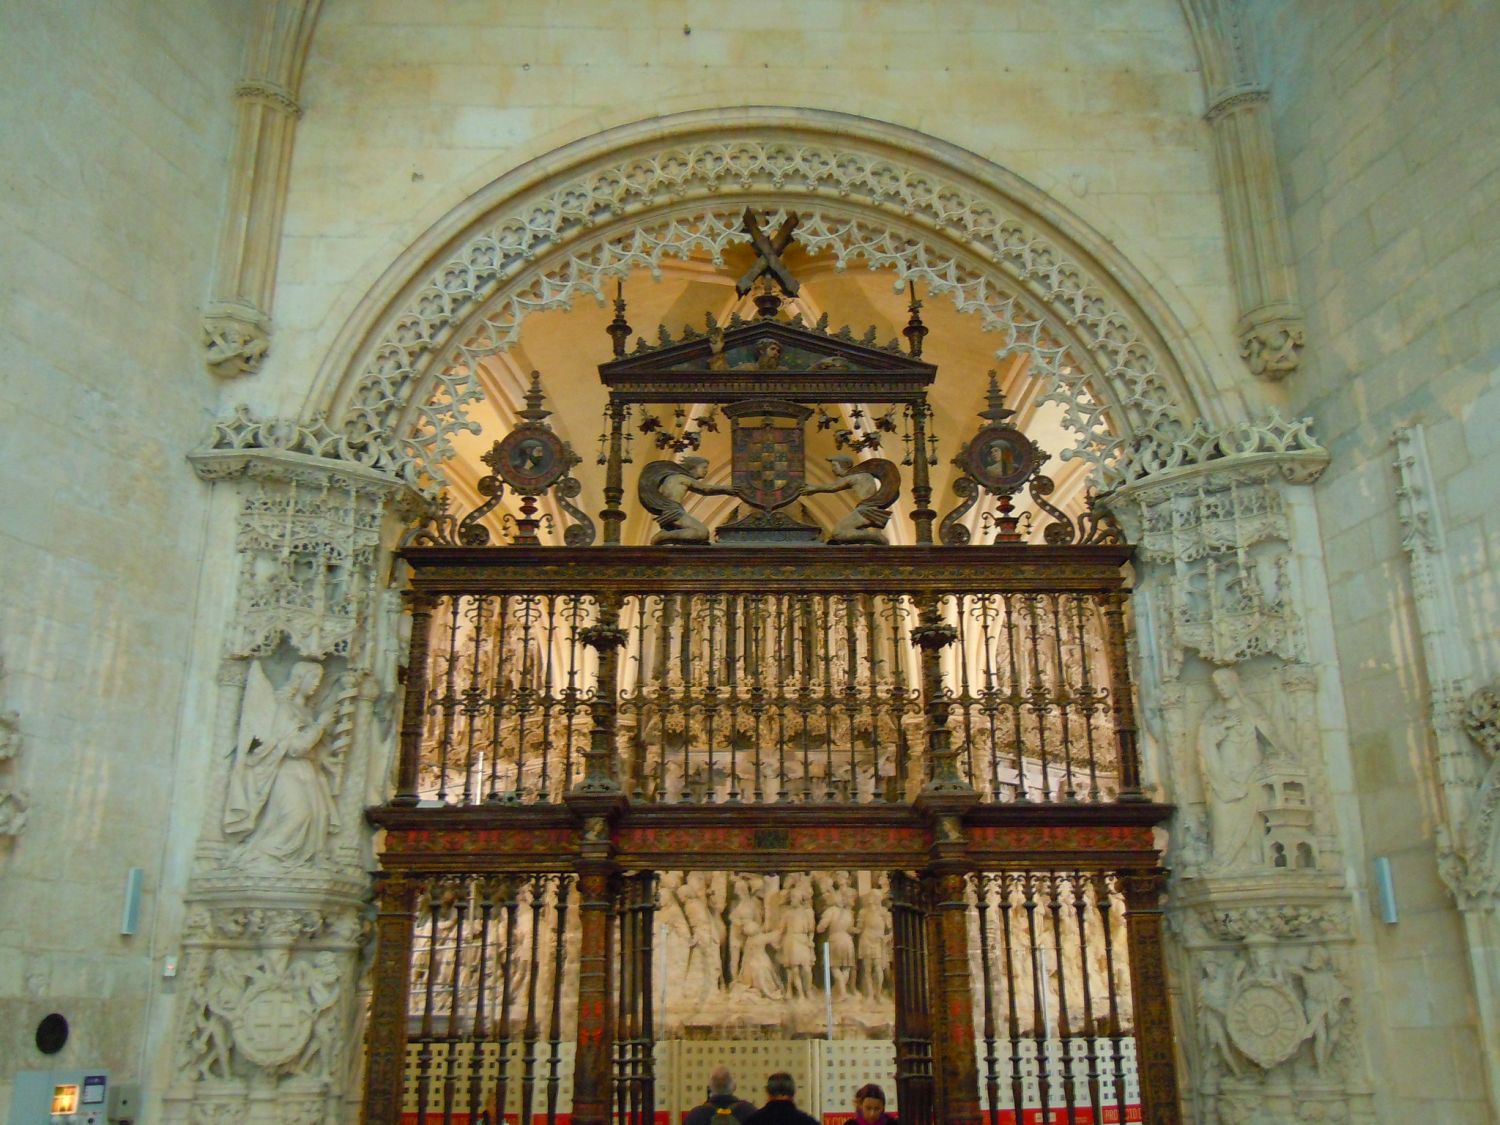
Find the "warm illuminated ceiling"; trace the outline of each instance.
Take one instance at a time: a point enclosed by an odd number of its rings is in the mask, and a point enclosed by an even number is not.
[[[574,307],[531,313],[523,323],[518,344],[481,362],[479,374],[486,401],[468,408],[482,432],[454,436],[458,456],[447,467],[454,511],[461,515],[480,504],[475,482],[488,472],[480,456],[513,425],[531,370],[540,371],[554,429],[584,460],[575,472],[584,487],[578,504],[594,516],[602,506],[603,469],[597,464],[606,398],[596,367],[613,356],[606,330],[613,308],[591,302]],[[1055,403],[1038,408],[1034,400],[1043,389],[1024,355],[997,356],[1002,337],[985,331],[978,316],[960,313],[945,297],[926,300],[921,314],[929,330],[922,358],[940,369],[929,399],[935,415],[928,430],[938,435],[933,504],[941,516],[955,506],[953,456],[979,427],[988,371],[998,370],[1008,405],[1018,410],[1014,422],[1053,456],[1043,470],[1058,483],[1052,502],[1072,513],[1081,508],[1087,465],[1078,461],[1064,463],[1056,454],[1074,443],[1060,427],[1061,410]],[[624,280],[624,295],[633,335],[655,342],[661,324],[679,338],[686,324],[702,331],[707,313],[723,325],[736,310],[747,319],[756,315],[751,297],[738,298],[734,284],[755,259],[749,245],[732,247],[721,266],[706,259],[664,261],[658,278],[641,269]],[[834,329],[847,323],[858,338],[873,325],[879,344],[898,337],[908,318],[908,295],[890,271],[839,270],[830,256],[810,256],[794,245],[783,257],[801,284],[800,295],[785,305],[785,315],[799,313],[809,325],[826,312]],[[654,526],[635,502],[635,472],[647,461],[666,456],[636,432],[632,465],[626,468],[626,542],[647,542]],[[808,428],[807,465],[811,481],[830,479],[825,458],[836,451],[832,432]],[[849,509],[845,493],[807,499],[808,518],[827,528]],[[717,440],[711,436],[700,452],[711,460],[710,480],[728,480],[727,422]],[[729,517],[734,498],[698,497],[690,507],[711,526]],[[888,531],[893,543],[911,543],[910,497],[903,495]],[[885,436],[879,455],[900,462],[906,451],[899,433]],[[993,503],[981,503],[968,520],[976,542],[988,541],[980,522]],[[506,542],[502,526],[507,508],[503,503],[488,520],[494,542]],[[1018,508],[1029,509],[1029,501],[1017,496]],[[656,411],[670,424],[671,409]]]

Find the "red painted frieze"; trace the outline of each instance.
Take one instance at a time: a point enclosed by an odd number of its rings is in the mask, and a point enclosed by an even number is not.
[[[970,848],[981,851],[1026,851],[1049,850],[1072,851],[1155,851],[1153,829],[1149,826],[1114,825],[1108,826],[1077,825],[1029,826],[974,826],[967,832]]]
[[[459,854],[513,854],[546,855],[571,854],[575,849],[575,832],[568,828],[529,829],[433,830],[402,831],[388,835],[386,851],[400,853]]]

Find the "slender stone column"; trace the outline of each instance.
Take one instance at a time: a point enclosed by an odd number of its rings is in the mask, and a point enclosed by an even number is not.
[[[209,370],[225,378],[257,372],[269,347],[270,319],[296,123],[302,112],[297,100],[308,47],[322,0],[261,0],[256,5],[256,23],[242,78],[235,90],[237,120],[235,145],[230,164],[229,188],[216,263],[213,297],[204,312],[204,332]]]

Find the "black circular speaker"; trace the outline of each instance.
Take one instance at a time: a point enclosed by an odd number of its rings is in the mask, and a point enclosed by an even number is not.
[[[44,1017],[37,1026],[35,1037],[36,1046],[43,1054],[52,1055],[58,1053],[66,1044],[69,1033],[68,1020],[62,1015],[55,1012]]]

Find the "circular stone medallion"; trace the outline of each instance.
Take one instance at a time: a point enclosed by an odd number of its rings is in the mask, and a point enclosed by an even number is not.
[[[278,989],[262,990],[247,1000],[235,1026],[235,1042],[244,1056],[254,1064],[268,1068],[282,1065],[294,1057],[306,1043],[312,1028],[312,1014],[305,1003]]]
[[[1301,1006],[1290,987],[1274,980],[1260,979],[1245,984],[1230,1003],[1225,1013],[1227,1031],[1236,1048],[1263,1069],[1270,1069],[1291,1057],[1311,1032]]]

